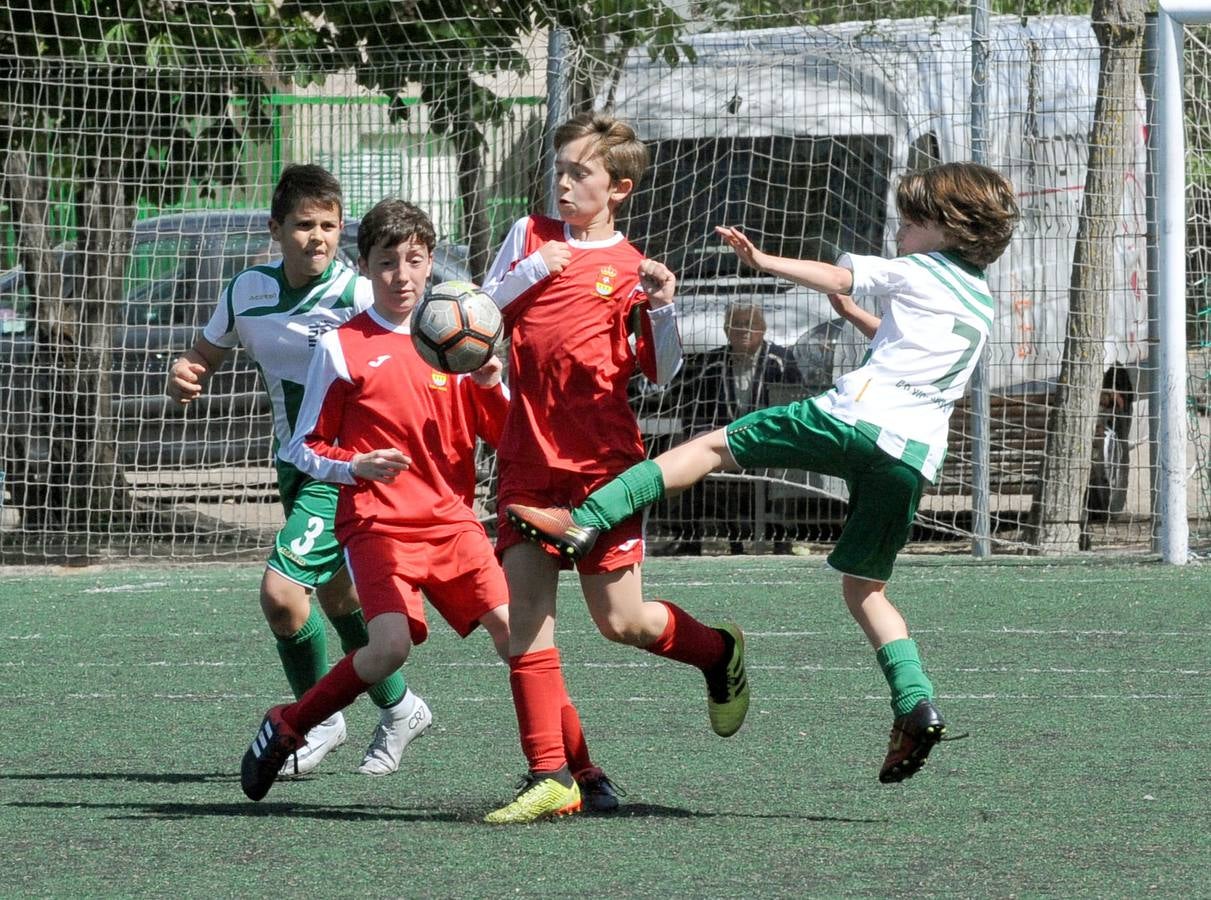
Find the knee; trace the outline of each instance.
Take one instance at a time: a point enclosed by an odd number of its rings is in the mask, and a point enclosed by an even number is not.
[[[306,624],[311,612],[309,596],[305,590],[287,590],[277,589],[271,584],[263,582],[260,591],[260,603],[263,614],[271,630],[276,634],[282,636],[291,636]]]
[[[641,622],[626,616],[612,614],[596,621],[597,627],[601,635],[611,642],[624,645],[639,647],[645,644],[645,633]]]
[[[365,647],[357,651],[358,673],[366,681],[372,684],[376,684],[391,675],[403,665],[409,654],[411,642],[407,636],[391,635],[373,640]]]

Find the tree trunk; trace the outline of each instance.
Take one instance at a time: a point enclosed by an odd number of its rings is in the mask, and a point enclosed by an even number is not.
[[[1103,373],[1106,306],[1113,279],[1114,231],[1122,200],[1124,172],[1128,170],[1136,123],[1135,103],[1145,11],[1143,0],[1094,0],[1092,18],[1101,49],[1098,95],[1089,143],[1089,161],[1072,268],[1067,334],[1064,355],[1056,391],[1057,401],[1048,418],[1042,475],[1031,510],[1041,552],[1078,552],[1086,516],[1086,495],[1091,465],[1091,453]]]
[[[481,282],[490,265],[491,237],[484,197],[482,174],[484,166],[482,137],[474,124],[468,121],[458,121],[452,136],[457,155],[459,195],[463,206],[462,222],[463,232],[469,246],[469,267],[475,281]]]
[[[68,364],[65,368],[74,380],[68,391],[59,435],[64,447],[66,493],[65,500],[70,530],[87,531],[90,541],[95,531],[107,532],[114,519],[126,521],[132,498],[117,465],[116,426],[113,409],[113,347],[115,327],[123,301],[123,282],[130,249],[135,209],[125,202],[125,190],[118,174],[104,161],[93,179],[84,187],[79,207],[79,250],[83,265],[78,296],[73,298],[78,319],[76,341],[64,350]]]

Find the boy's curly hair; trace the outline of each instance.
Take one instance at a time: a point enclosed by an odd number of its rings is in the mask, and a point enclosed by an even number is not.
[[[363,259],[368,259],[372,249],[381,243],[388,250],[413,238],[432,252],[436,244],[435,228],[427,214],[415,205],[398,198],[387,198],[380,201],[363,216],[359,225],[357,238],[359,254]]]
[[[1013,189],[1007,178],[995,170],[972,161],[938,165],[904,176],[897,187],[896,202],[901,217],[915,223],[935,223],[941,226],[950,243],[949,248],[972,264],[983,269],[1000,257],[1008,245],[1019,217],[1019,211]]]

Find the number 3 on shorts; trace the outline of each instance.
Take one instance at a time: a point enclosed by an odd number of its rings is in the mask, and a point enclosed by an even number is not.
[[[324,520],[317,516],[310,516],[307,521],[307,527],[303,534],[290,542],[290,549],[300,556],[305,556],[314,548],[317,538],[323,533],[325,524]]]

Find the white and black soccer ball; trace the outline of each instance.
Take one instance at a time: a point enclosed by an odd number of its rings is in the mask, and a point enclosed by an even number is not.
[[[495,352],[503,331],[502,317],[494,301],[476,285],[467,281],[446,281],[433,286],[413,309],[410,321],[410,330],[414,346],[421,357],[436,369],[455,374],[472,372],[484,365]]]

